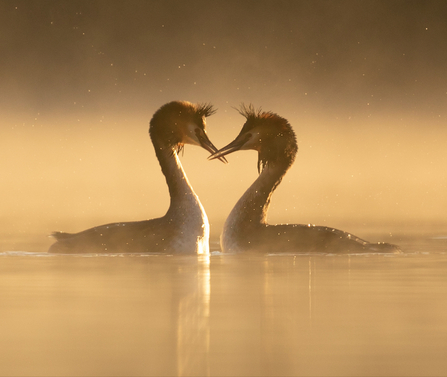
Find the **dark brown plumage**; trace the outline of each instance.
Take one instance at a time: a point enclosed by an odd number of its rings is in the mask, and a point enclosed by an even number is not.
[[[57,241],[50,247],[49,252],[56,253],[102,253],[121,252],[138,253],[142,252],[163,253],[203,254],[209,252],[209,223],[205,212],[197,196],[194,192],[184,172],[177,153],[186,143],[200,146],[211,153],[218,151],[208,138],[205,131],[205,117],[212,115],[215,111],[210,104],[198,105],[181,101],[173,101],[163,106],[155,112],[150,122],[149,132],[155,151],[168,186],[171,200],[169,209],[163,217],[150,220],[113,223],[99,226],[74,234],[60,232],[52,233]],[[219,158],[225,163],[225,158]]]
[[[242,105],[238,112],[247,119],[236,139],[212,155],[210,159],[222,157],[239,150],[252,149],[258,151],[258,168],[260,175],[238,201],[225,222],[221,238],[222,252],[267,252],[271,253],[282,252],[398,252],[399,248],[394,245],[383,243],[370,243],[346,232],[332,228],[312,225],[290,224],[271,225],[267,224],[267,213],[270,203],[271,196],[294,161],[298,149],[295,134],[288,121],[274,113],[257,110],[251,105],[247,107]]]

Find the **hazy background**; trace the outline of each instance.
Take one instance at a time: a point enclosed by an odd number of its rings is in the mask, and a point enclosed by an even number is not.
[[[418,228],[446,233],[447,144],[447,1],[29,1],[0,1],[0,218],[4,244],[11,248],[29,237],[45,246],[51,242],[45,235],[54,230],[77,231],[108,222],[138,220],[162,216],[169,205],[168,192],[148,135],[148,123],[155,110],[172,99],[214,103],[219,112],[208,119],[208,135],[217,147],[223,147],[237,135],[244,120],[232,107],[244,102],[276,112],[289,120],[297,134],[299,153],[295,164],[274,195],[269,218],[270,222],[314,223],[348,229],[362,236],[378,227],[383,232],[412,232]],[[189,178],[207,211],[214,236],[218,235],[223,221],[239,197],[257,176],[255,151],[231,154],[228,165],[206,159],[207,151],[187,145],[182,161]]]

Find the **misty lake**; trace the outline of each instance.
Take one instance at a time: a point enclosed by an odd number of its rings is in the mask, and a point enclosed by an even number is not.
[[[9,251],[3,245],[0,254],[1,355],[0,375],[55,375],[59,376],[90,375],[369,375],[405,376],[412,375],[445,375],[447,370],[447,239],[444,235],[425,234],[397,238],[404,254],[324,255],[225,255],[219,252],[218,241],[213,239],[210,256],[188,257],[161,255],[49,255],[29,239],[28,251]]]
[[[0,0],[0,179],[0,376],[447,376],[447,48],[447,1],[283,1],[267,0],[245,1],[78,1]],[[274,188],[268,224],[313,224],[347,231],[365,240],[400,245],[401,254],[221,254],[218,238],[229,216],[233,224],[240,215],[228,215],[268,164],[273,168],[253,187],[257,205],[269,203],[268,191]],[[188,203],[196,215],[187,210],[175,211],[181,225],[204,232],[204,215],[189,192],[182,168],[207,213],[212,238],[210,255],[198,256],[132,254],[49,254],[51,232],[76,233],[99,225],[161,218],[172,203]],[[267,207],[247,207],[244,199],[235,214],[266,214]],[[228,164],[208,159],[218,150],[226,152]],[[255,244],[261,237],[253,231],[252,237],[233,237]],[[189,101],[197,106],[178,103],[164,108],[173,101]]]

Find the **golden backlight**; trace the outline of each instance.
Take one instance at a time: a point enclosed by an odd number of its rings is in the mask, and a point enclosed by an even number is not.
[[[148,219],[164,215],[169,203],[167,188],[148,134],[149,113],[136,117],[115,116],[108,119],[86,117],[79,121],[73,118],[45,119],[23,124],[6,120],[2,127],[2,175],[1,196],[8,199],[0,202],[4,233],[38,233],[47,243],[46,235],[55,230],[76,232],[102,223]],[[368,123],[367,127],[360,122],[302,118],[291,113],[288,117],[297,135],[299,150],[296,161],[273,196],[269,223],[312,223],[337,227],[349,226],[352,232],[363,233],[373,228],[388,233],[405,231],[405,226],[426,228],[445,219],[447,177],[443,172],[447,162],[447,153],[443,141],[447,139],[446,128],[428,126],[424,132],[416,122],[402,122],[390,119]],[[256,152],[249,151],[232,154],[227,165],[207,160],[208,152],[193,146],[187,146],[181,159],[189,179],[207,211],[213,237],[218,237],[223,222],[237,200],[257,176]],[[225,146],[239,131],[244,119],[236,113],[221,112],[208,119],[208,135],[217,147]],[[280,113],[287,116],[286,110]]]
[[[54,1],[0,1],[0,376],[445,376],[447,372],[447,126],[447,1],[292,1],[270,0],[222,1]],[[297,159],[272,196],[267,223],[314,224],[340,229],[372,242],[399,244],[402,254],[259,253],[255,255],[220,253],[219,237],[223,224],[236,202],[258,176],[256,151],[242,151],[227,155],[228,164],[209,160],[205,149],[188,144],[180,156],[183,167],[208,216],[211,231],[210,254],[196,256],[105,253],[49,254],[53,231],[76,232],[107,223],[151,219],[165,215],[171,199],[148,133],[150,118],[162,105],[177,100],[212,104],[218,112],[206,119],[208,137],[219,150],[238,136],[245,119],[236,110],[242,103],[276,113],[290,122],[298,141]]]

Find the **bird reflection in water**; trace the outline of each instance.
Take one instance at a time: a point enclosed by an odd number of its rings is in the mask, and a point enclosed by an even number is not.
[[[197,270],[187,265],[181,273],[185,280],[184,293],[179,300],[178,304],[177,323],[177,373],[179,376],[195,374],[202,375],[209,375],[210,329],[210,296],[211,292],[210,279],[210,254],[198,256],[197,263],[192,263],[193,267],[196,266]]]
[[[248,251],[273,253],[278,252],[399,252],[399,247],[386,243],[371,243],[344,231],[323,226],[292,224],[269,225],[266,220],[272,194],[294,162],[298,148],[294,131],[287,120],[272,112],[266,112],[242,105],[238,112],[247,119],[236,139],[209,157],[210,159],[221,158],[235,151],[252,149],[258,151],[258,166],[259,176],[238,201],[225,222],[221,238],[221,247],[223,252],[237,252]]]
[[[205,131],[206,117],[210,116],[216,112],[210,104],[193,104],[188,102],[174,101],[166,104],[156,111],[150,122],[149,132],[156,154],[169,189],[170,199],[170,205],[166,214],[162,217],[151,220],[113,223],[95,227],[78,233],[55,232],[51,235],[58,241],[50,247],[49,252],[54,253],[88,253],[139,252],[194,254],[209,254],[209,222],[204,209],[188,180],[178,156],[185,143],[200,146],[211,153],[216,152],[216,148],[209,139]],[[226,162],[225,157],[220,157],[221,162]]]

